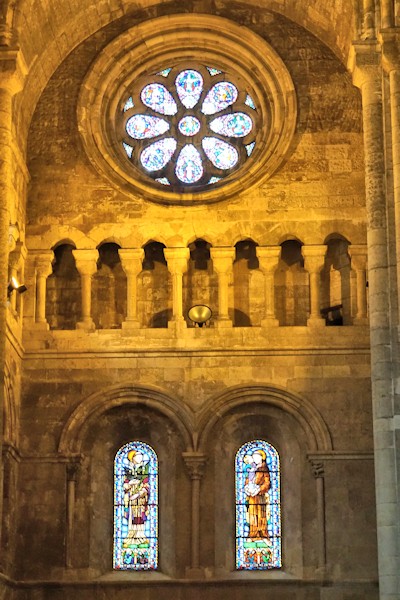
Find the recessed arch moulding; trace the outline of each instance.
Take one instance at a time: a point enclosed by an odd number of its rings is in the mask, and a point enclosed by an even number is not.
[[[214,202],[227,199],[260,185],[276,171],[287,153],[295,130],[297,111],[295,89],[287,67],[270,45],[258,35],[224,18],[214,16],[187,14],[156,18],[132,28],[111,42],[100,54],[84,80],[78,102],[78,124],[85,150],[94,167],[116,187],[126,194],[165,204],[193,204]],[[127,159],[117,132],[117,118],[132,86],[142,77],[173,65],[197,62],[217,68],[224,72],[236,74],[251,92],[259,114],[255,148],[251,156],[239,170],[226,178],[226,183],[217,189],[211,186],[198,192],[181,193],[160,189],[138,168]]]

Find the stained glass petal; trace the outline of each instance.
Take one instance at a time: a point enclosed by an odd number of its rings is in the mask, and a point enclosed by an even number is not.
[[[187,115],[180,120],[178,124],[179,131],[186,136],[193,136],[198,133],[201,127],[201,123],[195,116]]]
[[[160,170],[162,168],[169,162],[176,149],[177,143],[174,138],[165,138],[155,142],[143,150],[140,156],[141,163],[145,169],[151,172]]]
[[[256,110],[256,107],[253,100],[250,95],[247,95],[246,97],[245,104],[247,105],[254,110]]]
[[[255,142],[253,142],[245,146],[248,156],[250,156],[253,151],[255,146]]]
[[[212,77],[218,74],[222,73],[223,72],[219,70],[211,67],[207,67],[207,69]]]
[[[141,99],[144,105],[161,114],[170,115],[175,115],[178,109],[175,101],[171,94],[164,85],[157,83],[151,83],[144,87],[141,93]]]
[[[155,137],[164,133],[170,128],[168,122],[163,119],[149,115],[144,115],[138,114],[129,118],[126,124],[126,130],[129,136],[135,139],[143,139]]]
[[[198,103],[203,87],[203,79],[200,73],[197,71],[188,69],[190,70],[185,70],[178,74],[175,83],[178,96],[184,106],[189,109],[193,108]]]
[[[188,184],[192,184],[198,181],[202,177],[203,173],[202,159],[197,149],[191,144],[187,144],[182,149],[178,157],[175,170],[177,178],[184,183]]]
[[[233,146],[228,143],[213,137],[205,137],[202,142],[203,148],[206,155],[215,167],[225,170],[233,168],[237,164],[239,157],[238,151]]]
[[[129,145],[124,142],[123,141],[123,146],[129,158],[133,157],[132,156],[133,151],[133,147]]]
[[[129,97],[124,106],[123,111],[125,112],[131,108],[135,107],[134,106],[134,103],[132,97]]]
[[[171,70],[171,68],[167,68],[157,73],[157,75],[164,76],[162,77],[167,77]]]
[[[224,81],[216,83],[209,91],[204,99],[201,110],[204,114],[209,115],[214,114],[226,108],[231,105],[237,100],[238,94],[237,88],[232,83]]]
[[[170,184],[169,180],[165,177],[161,177],[163,178],[157,178],[154,180],[164,185],[170,185]]]
[[[214,119],[209,125],[210,129],[215,133],[221,134],[225,136],[234,137],[245,137],[252,129],[252,120],[246,113],[233,113],[232,114],[221,116]]]

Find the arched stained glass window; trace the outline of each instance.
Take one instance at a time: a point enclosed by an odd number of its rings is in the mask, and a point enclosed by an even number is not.
[[[237,453],[235,461],[236,484],[236,568],[246,570],[263,570],[281,567],[281,522],[280,499],[280,476],[279,455],[275,448],[264,440],[254,440],[243,445]]]
[[[116,454],[114,465],[114,541],[113,568],[119,570],[153,570],[157,568],[158,554],[158,466],[157,455],[150,446],[142,442],[134,441],[123,446]]]
[[[185,192],[200,191],[203,187],[221,183],[245,163],[255,147],[258,121],[258,111],[252,95],[246,89],[241,79],[235,73],[231,76],[215,67],[197,64],[190,68],[186,65],[171,66],[145,77],[133,84],[122,100],[120,119],[120,129],[121,141],[127,157],[148,177],[161,186],[169,186],[171,191]]]

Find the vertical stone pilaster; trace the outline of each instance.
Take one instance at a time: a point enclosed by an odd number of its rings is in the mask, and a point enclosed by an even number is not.
[[[52,264],[54,260],[54,255],[53,251],[46,251],[44,252],[38,252],[36,255],[35,265],[36,273],[36,301],[35,324],[35,329],[41,329],[48,330],[49,328],[46,317],[46,297],[47,279],[52,272]]]
[[[207,458],[204,454],[196,452],[184,452],[182,455],[192,484],[191,519],[191,565],[187,572],[187,577],[194,578],[204,577],[203,569],[200,566],[200,535],[200,483],[203,476],[204,470],[207,460]]]
[[[19,241],[16,245],[13,251],[9,255],[9,278],[20,279],[19,274],[23,269],[27,253],[26,247],[23,243]],[[13,292],[11,295],[10,303],[13,311],[16,311],[17,307],[17,293]],[[22,303],[20,305],[22,308]]]
[[[67,495],[66,500],[66,519],[67,517],[66,529],[65,563],[67,568],[73,568],[73,558],[72,558],[74,538],[75,514],[76,492],[76,484],[79,473],[81,462],[81,457],[71,459],[71,462],[68,462],[66,466],[66,478],[67,482],[66,491]]]
[[[190,255],[190,250],[187,248],[164,248],[164,255],[167,262],[167,266],[172,276],[172,290],[173,300],[172,323],[180,323],[180,326],[185,326],[185,323],[183,315],[183,296],[182,287],[183,273],[185,273],[188,267],[188,262]]]
[[[97,272],[98,250],[73,250],[73,254],[76,262],[77,269],[81,276],[82,311],[82,320],[77,323],[77,328],[80,329],[93,330],[95,327],[91,314],[91,284],[92,276]]]
[[[259,260],[260,268],[264,275],[265,287],[265,314],[261,324],[263,326],[278,326],[279,322],[275,315],[275,297],[274,274],[277,267],[281,251],[281,246],[258,247],[256,249],[256,253]]]
[[[362,245],[350,245],[348,250],[351,258],[351,266],[356,273],[356,301],[357,311],[353,321],[353,325],[364,325],[368,323],[367,310],[367,248]]]
[[[0,432],[3,431],[4,379],[6,338],[6,321],[7,299],[10,210],[13,199],[13,177],[14,171],[12,145],[13,138],[12,129],[13,96],[21,90],[27,70],[22,54],[20,50],[11,50],[5,47],[0,50]],[[2,453],[0,448],[0,537],[1,537],[3,485],[2,480],[3,471],[2,464]],[[0,446],[3,440],[0,436]]]
[[[325,499],[324,468],[322,460],[310,459],[311,469],[316,482],[317,518],[318,546],[318,567],[321,577],[324,578],[326,570],[326,532]]]
[[[119,254],[121,261],[122,267],[127,277],[127,315],[125,320],[122,324],[123,329],[139,328],[140,324],[138,319],[137,308],[137,276],[142,270],[142,263],[144,256],[144,250],[142,249],[120,249]]]
[[[394,365],[392,351],[391,320],[391,283],[389,275],[388,250],[388,237],[386,217],[386,201],[381,59],[380,48],[372,44],[355,44],[353,48],[353,82],[360,88],[362,97],[365,165],[367,224],[370,336],[371,346],[371,377],[373,410],[376,489],[379,580],[381,600],[397,600],[400,594],[399,541],[399,525],[398,521],[399,501],[395,491],[398,486],[396,468],[396,444],[394,416]]]
[[[392,28],[394,25],[394,0],[381,0],[381,28],[384,29]]]
[[[228,247],[222,247],[218,248],[211,248],[210,252],[213,263],[213,267],[218,276],[218,306],[219,304],[218,318],[216,323],[218,327],[232,327],[232,321],[229,317],[228,308],[228,290],[229,280],[232,275],[233,261],[235,257],[235,249]]]
[[[320,297],[321,295],[321,287],[320,274],[325,262],[326,249],[326,245],[313,245],[311,246],[303,246],[302,251],[304,257],[305,269],[309,272],[310,284],[310,314],[307,323],[308,326],[325,326],[325,321],[320,313],[321,305]]]

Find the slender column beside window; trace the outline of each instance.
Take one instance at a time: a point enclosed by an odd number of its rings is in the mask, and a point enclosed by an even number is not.
[[[218,276],[218,308],[219,310],[217,324],[218,327],[232,327],[232,321],[229,317],[228,308],[228,291],[229,281],[232,275],[233,261],[235,257],[235,249],[228,247],[210,248],[211,257],[213,262],[213,267]]]
[[[172,293],[173,297],[172,322],[179,322],[184,326],[183,308],[182,303],[183,299],[182,292],[182,285],[183,273],[185,273],[188,267],[188,261],[190,256],[190,252],[189,248],[164,248],[164,255],[167,262],[167,266],[172,276]]]
[[[200,567],[199,561],[200,547],[200,538],[199,534],[200,528],[200,485],[207,459],[205,455],[197,452],[186,452],[182,454],[189,475],[192,483],[191,518],[191,565],[187,572],[187,576],[193,578],[203,576],[203,571]]]
[[[320,314],[320,289],[321,285],[320,278],[320,273],[324,265],[326,250],[326,245],[314,245],[312,246],[303,246],[302,251],[305,263],[305,269],[309,272],[310,282],[310,314],[306,325],[313,326],[325,326],[325,321]]]
[[[65,554],[66,566],[69,568],[73,567],[72,551],[73,547],[74,533],[75,509],[76,491],[76,485],[80,464],[80,458],[77,460],[73,460],[73,462],[68,463],[66,467],[67,473],[67,497],[66,501],[67,517],[66,548],[66,556]]]
[[[318,540],[318,569],[319,567],[321,577],[323,578],[325,574],[326,564],[326,537],[325,514],[325,498],[324,475],[324,466],[322,462],[311,460],[312,473],[316,481],[317,507]]]
[[[351,245],[349,248],[349,253],[351,257],[351,265],[356,273],[356,286],[357,312],[353,321],[353,325],[364,325],[368,323],[367,312],[367,298],[366,289],[367,281],[366,277],[367,263],[367,249],[365,246]]]
[[[73,250],[73,254],[76,262],[77,269],[81,276],[82,309],[82,321],[77,323],[77,328],[90,330],[95,328],[95,326],[91,314],[91,289],[92,277],[97,271],[98,250]]]
[[[261,322],[262,326],[279,326],[279,320],[275,318],[275,297],[274,274],[277,267],[281,251],[281,246],[271,246],[269,247],[256,247],[256,253],[259,260],[259,265],[261,270],[264,274],[265,284],[265,314],[264,318]]]
[[[50,329],[46,319],[46,294],[47,278],[52,274],[52,263],[54,260],[54,254],[51,250],[47,252],[42,252],[36,256],[36,311],[35,320],[36,322],[35,327],[37,328]]]
[[[127,314],[126,319],[122,324],[122,328],[126,329],[133,328],[139,328],[140,325],[137,314],[137,276],[142,270],[142,263],[144,255],[144,250],[142,249],[120,249],[118,251],[121,261],[122,267],[127,277]]]

